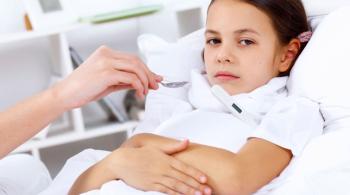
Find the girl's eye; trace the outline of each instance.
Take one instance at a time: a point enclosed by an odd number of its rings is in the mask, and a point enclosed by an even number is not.
[[[254,42],[250,40],[246,39],[242,40],[240,40],[239,44],[243,45],[244,46],[248,46],[252,44],[254,44]]]
[[[220,40],[218,39],[209,39],[208,41],[207,39],[207,44],[211,45],[215,45],[220,43]]]

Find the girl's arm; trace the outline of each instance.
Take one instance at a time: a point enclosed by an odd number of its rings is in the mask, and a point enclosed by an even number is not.
[[[290,151],[271,143],[261,139],[254,138],[249,140],[237,154],[220,149],[207,146],[193,144],[186,150],[174,155],[178,159],[204,172],[208,177],[208,184],[214,190],[214,194],[225,194],[236,195],[252,194],[265,185],[280,174],[289,163],[292,156]]]
[[[93,190],[98,189],[107,182],[120,179],[128,185],[140,190],[147,191],[156,191],[171,194],[197,194],[201,191],[201,194],[211,194],[211,189],[205,185],[207,178],[202,172],[189,166],[173,157],[168,155],[168,154],[186,149],[189,143],[187,140],[182,142],[172,143],[172,149],[169,145],[166,150],[161,150],[158,148],[147,146],[134,148],[126,147],[118,149],[80,175],[71,188],[69,194],[74,195]]]
[[[100,188],[106,182],[116,179],[121,179],[135,188],[147,191],[157,191],[169,193],[179,192],[186,194],[193,194],[195,189],[200,189],[205,192],[205,186],[199,186],[197,182],[200,181],[200,175],[206,175],[207,179],[206,183],[215,194],[228,194],[233,195],[237,194],[241,195],[253,193],[279,175],[288,164],[291,159],[291,152],[276,145],[261,139],[254,138],[249,140],[245,145],[237,154],[218,148],[196,144],[190,144],[187,148],[183,147],[171,148],[179,142],[173,139],[151,134],[140,134],[131,138],[122,145],[122,148],[118,149],[106,158],[88,170],[80,176],[71,189],[70,195],[77,194],[77,193]],[[182,180],[185,186],[174,180],[166,185],[158,186],[153,184],[168,183],[163,177],[148,177],[153,174],[166,175],[172,171],[168,169],[164,169],[164,164],[171,164],[171,160],[165,157],[167,151],[175,152],[172,156],[178,160],[179,167],[183,167],[180,172],[190,175],[199,181],[191,183],[191,178],[186,178]],[[174,174],[170,177],[181,179]],[[145,164],[150,164],[152,167],[144,167]],[[149,163],[151,162],[156,162],[161,164]],[[183,192],[189,189],[188,193]],[[196,187],[189,188],[191,185]],[[159,159],[156,161],[151,159]],[[127,169],[129,173],[125,173]],[[134,173],[130,173],[131,169]],[[149,170],[149,172],[142,171]],[[155,180],[148,180],[152,178]],[[177,186],[181,184],[182,187]]]
[[[173,155],[175,158],[192,166],[204,172],[208,177],[208,185],[211,186],[215,194],[228,194],[232,195],[237,194],[241,195],[253,193],[279,175],[282,171],[290,162],[292,155],[290,151],[262,139],[252,138],[247,141],[247,142],[237,154],[221,149],[203,145],[196,144],[192,144],[185,150]],[[149,145],[159,147],[168,147],[169,143],[174,143],[173,139],[150,134],[141,134],[131,138],[129,143],[125,142],[124,146],[138,146]]]

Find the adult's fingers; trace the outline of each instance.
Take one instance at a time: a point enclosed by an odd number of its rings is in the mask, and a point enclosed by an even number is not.
[[[144,97],[144,88],[141,82],[137,76],[135,74],[116,70],[116,71],[109,74],[112,74],[108,76],[109,80],[109,86],[121,85],[123,86],[127,85],[131,85],[136,91],[136,94],[140,97]]]
[[[137,74],[144,85],[145,90],[144,94],[146,94],[149,86],[149,81],[151,82],[155,82],[154,78],[149,77],[149,71],[145,71],[141,64],[143,64],[140,59],[133,55],[126,53],[121,52],[119,51],[115,51],[105,46],[101,46],[98,50],[98,54],[102,56],[104,56],[105,61],[103,61],[104,64],[108,63],[118,70],[130,71]],[[121,64],[122,66],[121,68],[120,66]]]
[[[149,69],[141,60],[140,58],[136,56],[131,54],[125,53],[118,51],[110,50],[112,56],[117,60],[124,59],[130,63],[137,65],[140,68],[145,72],[150,82],[150,88],[154,89],[158,89],[158,84],[154,75]]]
[[[161,82],[163,79],[163,77],[159,75],[157,75],[157,74],[152,72],[152,73],[156,80],[156,82]]]
[[[120,59],[118,60],[113,60],[111,63],[116,70],[121,71],[132,73],[136,75],[142,83],[144,87],[144,94],[146,94],[148,93],[149,83],[151,82],[147,74],[148,73],[137,65],[129,61],[125,60],[120,60]]]
[[[104,91],[99,94],[98,95],[94,97],[92,101],[96,101],[108,95],[113,92],[121,90],[130,89],[133,87],[130,85],[114,85],[116,86],[111,86]]]

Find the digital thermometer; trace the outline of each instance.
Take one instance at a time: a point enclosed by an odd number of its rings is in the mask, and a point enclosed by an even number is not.
[[[248,124],[254,127],[258,126],[258,122],[253,119],[256,118],[252,115],[248,113],[236,102],[235,101],[223,88],[217,85],[214,85],[211,89],[212,93],[227,107],[234,116]]]

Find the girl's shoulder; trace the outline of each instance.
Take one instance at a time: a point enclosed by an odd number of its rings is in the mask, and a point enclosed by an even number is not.
[[[309,140],[321,134],[323,130],[324,122],[318,103],[308,98],[297,96],[288,96],[284,98],[281,98],[268,112],[263,118],[256,131],[255,136],[265,139],[292,151],[294,155],[298,155]]]
[[[285,97],[281,98],[277,101],[275,106],[278,107],[289,107],[294,108],[292,107],[297,107],[304,108],[302,107],[309,108],[309,107],[312,108],[319,109],[319,102],[318,102],[307,97],[300,96],[296,95],[288,95]]]

